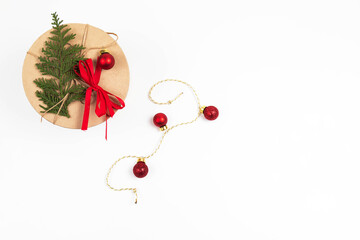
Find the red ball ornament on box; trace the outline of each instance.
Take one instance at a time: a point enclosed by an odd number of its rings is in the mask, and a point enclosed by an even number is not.
[[[219,113],[218,109],[214,106],[210,106],[206,107],[203,111],[204,117],[209,120],[213,120],[217,119],[217,118],[219,114]]]
[[[166,126],[167,122],[167,116],[163,113],[157,113],[153,118],[153,122],[156,126],[161,128],[162,127]]]
[[[148,173],[148,168],[145,162],[143,161],[138,161],[133,168],[133,172],[136,177],[141,178],[145,177]]]
[[[115,64],[115,60],[113,56],[106,50],[101,50],[100,52],[101,54],[98,59],[99,63],[98,63],[101,68],[107,70],[111,69],[114,65]]]

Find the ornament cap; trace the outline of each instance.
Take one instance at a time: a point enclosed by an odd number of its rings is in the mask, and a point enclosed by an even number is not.
[[[137,162],[145,162],[145,158],[143,157],[139,157],[141,158],[138,158]]]
[[[165,126],[160,127],[160,131],[164,131],[168,129],[167,125],[163,125]]]
[[[102,49],[101,51],[100,49],[100,54],[109,53],[110,53],[108,49]]]

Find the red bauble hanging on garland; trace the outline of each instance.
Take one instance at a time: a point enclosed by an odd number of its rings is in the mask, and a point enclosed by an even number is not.
[[[207,106],[209,107],[205,107],[203,111],[204,117],[209,120],[213,120],[217,119],[217,118],[219,114],[219,113],[218,109],[214,106]]]
[[[163,113],[157,113],[153,118],[153,122],[156,126],[160,128],[166,126],[167,122],[167,116]]]
[[[138,161],[133,168],[133,172],[136,177],[141,178],[145,177],[148,173],[148,168],[146,164],[143,159],[139,159]]]

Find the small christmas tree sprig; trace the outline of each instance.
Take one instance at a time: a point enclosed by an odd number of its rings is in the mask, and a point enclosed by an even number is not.
[[[36,66],[42,74],[50,76],[50,78],[38,78],[33,82],[43,91],[37,90],[35,95],[45,104],[39,106],[43,109],[42,113],[52,113],[70,118],[68,110],[69,104],[75,101],[81,101],[84,99],[86,87],[72,80],[79,79],[75,73],[73,68],[81,60],[85,59],[81,51],[85,49],[82,45],[76,44],[69,44],[69,42],[75,38],[76,34],[70,33],[71,28],[68,28],[67,25],[62,24],[63,20],[59,19],[56,12],[52,14],[52,31],[48,41],[45,41],[45,48],[42,48],[42,52],[45,56],[39,56],[40,63],[37,63]]]

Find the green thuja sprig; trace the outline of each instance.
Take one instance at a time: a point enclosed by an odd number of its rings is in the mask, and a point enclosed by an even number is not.
[[[69,44],[69,42],[75,38],[76,34],[70,33],[68,32],[72,29],[63,24],[63,20],[59,19],[56,12],[52,14],[52,28],[51,35],[45,43],[45,47],[42,50],[43,56],[39,56],[38,58],[40,62],[35,65],[43,75],[51,76],[48,78],[38,78],[33,81],[41,90],[36,90],[36,96],[45,104],[39,106],[43,109],[42,113],[46,112],[58,114],[69,118],[70,116],[68,110],[69,104],[75,101],[82,101],[84,98],[86,88],[72,80],[79,79],[72,68],[79,63],[78,62],[85,59],[81,51],[85,49],[82,45],[76,44]],[[60,102],[65,99],[64,104],[57,104]]]

